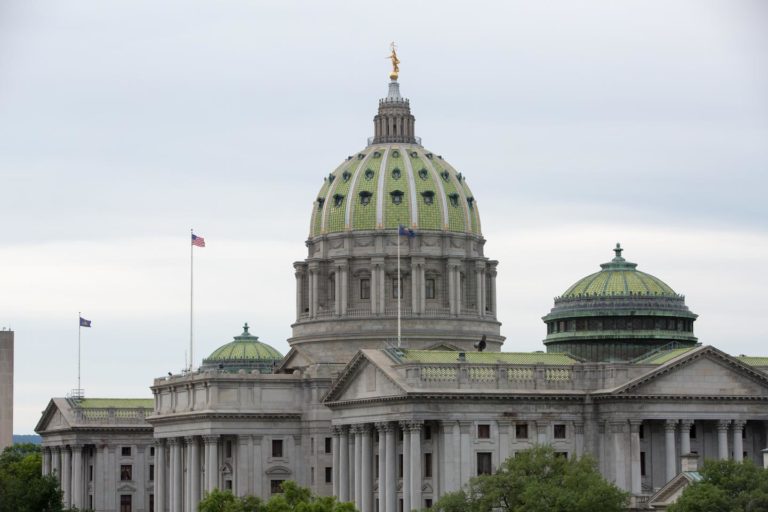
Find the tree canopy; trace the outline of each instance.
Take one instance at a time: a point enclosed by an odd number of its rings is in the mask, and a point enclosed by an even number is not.
[[[704,464],[700,472],[702,479],[688,486],[676,503],[669,507],[669,512],[754,512],[768,510],[768,470],[754,465],[751,461],[737,462],[730,460],[708,460]]]
[[[236,497],[229,491],[222,491],[215,489],[200,502],[199,512],[355,512],[356,510],[351,503],[340,503],[333,497],[312,497],[310,490],[299,486],[290,480],[282,483],[282,493],[274,495],[266,502],[255,496]]]
[[[592,512],[598,510],[602,512],[624,511],[629,495],[602,478],[593,459],[589,457],[568,459],[558,455],[550,446],[538,446],[519,453],[503,462],[495,474],[478,476],[472,479],[466,489],[444,495],[433,507],[441,512],[489,512],[498,510],[508,512]]]
[[[8,446],[0,455],[0,512],[62,512],[61,493],[56,478],[52,476],[42,476],[42,459],[40,446],[29,443]]]

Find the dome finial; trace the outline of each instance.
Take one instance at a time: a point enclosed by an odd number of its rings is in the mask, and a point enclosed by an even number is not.
[[[249,335],[249,327],[247,322],[245,322],[243,327],[244,333],[243,331],[243,335]]]
[[[391,60],[392,64],[392,71],[389,76],[391,80],[396,81],[399,75],[399,66],[400,60],[398,59],[396,51],[397,47],[394,41],[390,43],[391,53],[387,58]]]
[[[621,254],[622,254],[623,249],[620,244],[617,241],[616,246],[613,250],[615,252],[616,256],[614,257],[614,261],[624,261],[624,260]]]

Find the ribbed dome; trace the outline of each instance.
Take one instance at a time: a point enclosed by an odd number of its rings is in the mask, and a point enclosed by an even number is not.
[[[337,232],[382,229],[395,229],[400,225],[422,230],[452,231],[481,235],[480,220],[476,202],[463,177],[439,155],[426,150],[417,144],[402,143],[372,144],[343,162],[340,166],[326,177],[315,202],[311,220],[310,237]]]
[[[673,289],[655,276],[636,270],[637,264],[628,262],[621,256],[622,249],[618,243],[615,249],[616,255],[612,261],[601,265],[602,270],[581,279],[571,286],[562,294],[561,298],[570,298],[586,296],[613,296],[636,295],[667,296],[673,297],[677,296]]]
[[[269,345],[259,341],[257,337],[250,334],[248,324],[246,323],[242,334],[235,337],[233,341],[218,348],[203,360],[202,369],[217,367],[223,369],[252,369],[271,370],[272,364],[281,360],[283,356],[275,349]]]

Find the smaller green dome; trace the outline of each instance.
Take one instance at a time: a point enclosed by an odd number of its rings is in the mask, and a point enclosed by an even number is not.
[[[595,273],[581,279],[571,286],[562,294],[561,298],[573,298],[587,296],[620,296],[641,295],[677,297],[678,296],[671,287],[655,276],[636,270],[637,264],[626,261],[620,254],[623,250],[618,242],[614,251],[616,255],[610,262],[601,264],[601,271]]]
[[[202,369],[221,369],[229,371],[246,370],[253,370],[257,369],[263,373],[271,373],[272,366],[283,358],[282,354],[268,344],[258,341],[258,337],[249,334],[249,326],[245,322],[242,334],[234,337],[233,341],[218,348],[203,360]]]

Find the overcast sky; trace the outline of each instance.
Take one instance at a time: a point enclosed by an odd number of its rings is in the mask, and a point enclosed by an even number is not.
[[[768,2],[754,1],[347,2],[98,0],[88,1],[5,0],[0,7],[0,323],[16,330],[15,433],[31,433],[50,396],[62,396],[77,385],[77,311],[94,322],[83,334],[83,386],[88,396],[149,396],[152,379],[183,367],[188,340],[189,228],[204,236],[209,246],[196,252],[196,351],[203,357],[238,333],[246,320],[254,333],[285,354],[294,314],[293,261],[303,259],[312,203],[327,173],[366,145],[379,98],[386,95],[389,41],[399,43],[402,93],[409,97],[423,143],[466,175],[482,215],[487,257],[500,260],[498,298],[506,351],[541,350],[545,329],[540,317],[550,310],[553,297],[612,257],[616,241],[626,246],[625,257],[670,284],[700,316],[694,327],[700,340],[734,354],[768,354],[768,269]]]

